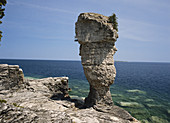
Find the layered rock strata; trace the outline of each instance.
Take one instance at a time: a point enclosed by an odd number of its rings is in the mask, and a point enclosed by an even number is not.
[[[88,96],[85,100],[85,106],[90,107],[95,105],[100,104],[112,105],[113,103],[110,91],[110,85],[114,83],[115,78],[116,74],[116,70],[114,64],[113,56],[117,50],[115,46],[115,43],[118,37],[117,31],[113,28],[113,24],[109,22],[109,18],[100,14],[92,13],[84,13],[80,14],[76,23],[76,40],[80,45],[80,52],[81,60],[83,67],[85,75],[90,85],[90,91]]]
[[[0,92],[3,93],[8,93],[9,91],[13,92],[11,91],[15,91],[22,87],[23,86],[24,76],[22,69],[20,69],[18,65],[14,65],[0,64]]]

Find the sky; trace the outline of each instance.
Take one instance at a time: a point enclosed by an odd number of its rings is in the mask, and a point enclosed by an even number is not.
[[[8,2],[5,12],[5,16],[2,20],[3,24],[0,25],[0,30],[3,31],[3,37],[1,42],[0,51],[0,59],[33,59],[56,60],[80,60],[79,51],[79,44],[76,42],[74,42],[75,32],[75,23],[80,13],[88,12],[92,12],[102,14],[109,17],[113,13],[117,14],[118,20],[119,37],[116,43],[116,46],[118,50],[114,56],[114,59],[118,61],[147,62],[170,62],[170,0],[47,0],[7,0]]]

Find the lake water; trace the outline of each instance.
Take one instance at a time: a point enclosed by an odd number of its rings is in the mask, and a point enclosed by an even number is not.
[[[125,109],[132,114],[132,116],[145,123],[149,122],[154,123],[170,123],[170,63],[160,63],[126,62],[115,62],[117,73],[116,79],[114,84],[110,88],[115,105],[117,105]],[[89,89],[89,85],[84,75],[81,63],[80,61],[66,61],[44,60],[7,60],[1,59],[0,64],[19,65],[23,70],[26,77],[38,78],[51,77],[56,77],[65,76],[69,77],[69,86],[72,90],[70,93],[71,96],[78,97],[82,98],[87,96]]]

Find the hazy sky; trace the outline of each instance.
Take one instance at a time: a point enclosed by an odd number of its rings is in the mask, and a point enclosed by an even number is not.
[[[119,30],[119,37],[116,46],[118,50],[115,56],[114,55],[115,60],[126,61],[168,62],[170,62],[170,0],[7,0],[8,2],[5,13],[7,14],[3,19],[3,24],[0,25],[0,28],[3,32],[3,36],[0,48],[0,58],[2,59],[6,58],[11,59],[40,59],[63,60],[80,60],[79,54],[78,43],[74,42],[75,30],[75,23],[79,14],[85,12],[90,12],[99,13],[108,16],[115,12],[118,18]]]

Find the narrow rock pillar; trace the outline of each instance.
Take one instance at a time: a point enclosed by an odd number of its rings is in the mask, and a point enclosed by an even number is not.
[[[76,40],[80,45],[80,52],[81,60],[83,67],[85,75],[90,85],[90,91],[88,96],[85,100],[85,105],[86,107],[90,107],[95,105],[100,104],[112,105],[113,103],[110,91],[110,85],[114,83],[115,78],[116,74],[116,70],[114,64],[113,56],[117,50],[115,46],[115,43],[118,37],[117,31],[113,28],[113,24],[109,22],[109,18],[100,14],[92,13],[83,13],[81,14],[80,14],[76,23]]]

